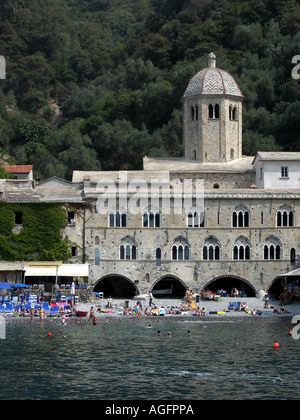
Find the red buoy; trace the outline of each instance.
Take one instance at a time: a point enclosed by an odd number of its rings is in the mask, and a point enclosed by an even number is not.
[[[49,337],[53,336],[52,335],[49,331],[48,336]]]
[[[274,343],[273,347],[274,349],[278,349],[280,347],[279,343]]]

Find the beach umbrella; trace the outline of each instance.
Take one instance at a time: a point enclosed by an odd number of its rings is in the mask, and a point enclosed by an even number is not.
[[[16,289],[26,288],[30,288],[30,286],[28,285],[23,284],[19,283],[18,283],[11,285],[11,288]]]
[[[70,291],[71,295],[75,295],[75,284],[76,283],[72,282],[71,289]]]
[[[3,282],[1,283],[0,284],[0,289],[5,290],[10,290],[12,286],[7,282]]]

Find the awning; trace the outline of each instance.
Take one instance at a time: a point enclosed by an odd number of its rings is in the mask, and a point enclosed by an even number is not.
[[[31,266],[25,267],[25,277],[57,277],[55,276],[62,277],[89,277],[89,264],[63,264],[59,266],[41,266],[43,265],[35,266]]]
[[[58,268],[58,276],[69,277],[88,277],[89,275],[89,265],[87,264],[64,264],[59,267]]]
[[[28,277],[55,277],[57,274],[57,266],[28,266],[30,267],[25,267],[25,276]]]
[[[296,269],[290,272],[286,273],[282,275],[283,277],[288,276],[300,276],[300,268],[299,268],[297,269]]]

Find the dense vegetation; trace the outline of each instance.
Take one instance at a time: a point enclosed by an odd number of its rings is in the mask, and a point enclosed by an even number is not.
[[[68,0],[2,0],[0,22],[0,53],[7,59],[7,80],[0,80],[0,145],[2,157],[10,156],[18,163],[32,163],[37,177],[44,178],[56,175],[70,179],[73,169],[141,169],[143,156],[182,156],[181,107],[180,99],[190,78],[200,69],[206,66],[206,56],[211,50],[218,56],[218,66],[232,73],[246,97],[244,104],[244,153],[252,154],[259,150],[300,150],[300,81],[291,77],[293,55],[300,55],[300,0]]]
[[[71,245],[67,239],[62,239],[61,234],[61,229],[67,225],[66,210],[61,206],[54,204],[12,204],[1,202],[0,205],[0,259],[6,261],[28,261],[32,260],[51,261],[60,260],[65,261],[71,257],[70,250]]]

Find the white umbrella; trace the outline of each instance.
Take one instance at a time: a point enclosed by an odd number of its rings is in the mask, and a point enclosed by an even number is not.
[[[73,282],[71,286],[71,292],[70,290],[71,295],[75,295],[75,283]]]

